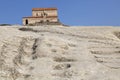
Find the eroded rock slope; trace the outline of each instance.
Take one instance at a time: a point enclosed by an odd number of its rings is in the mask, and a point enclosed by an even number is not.
[[[119,80],[120,78],[120,28],[116,27],[74,27],[52,26],[24,27],[26,26],[22,27],[12,26],[14,27],[0,27],[0,80]]]

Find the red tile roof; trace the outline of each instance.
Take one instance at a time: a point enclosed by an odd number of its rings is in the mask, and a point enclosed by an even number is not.
[[[33,8],[32,11],[36,11],[47,10],[57,10],[57,8]]]
[[[41,16],[36,16],[38,17],[34,16],[31,16],[27,17],[22,17],[25,18],[44,18]],[[48,16],[45,18],[57,18],[59,16]]]

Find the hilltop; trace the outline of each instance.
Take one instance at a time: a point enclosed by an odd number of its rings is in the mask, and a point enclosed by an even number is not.
[[[0,27],[0,80],[119,80],[120,78],[120,28],[118,27],[106,26],[108,27],[102,26],[87,26],[89,27],[83,26],[78,27],[72,26],[74,27],[55,26],[49,25],[51,26],[8,26]]]

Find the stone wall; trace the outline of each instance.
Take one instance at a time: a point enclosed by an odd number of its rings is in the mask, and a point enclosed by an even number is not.
[[[58,22],[58,19],[56,18],[45,18],[47,19],[41,18],[23,18],[23,25],[26,25],[26,20],[28,20],[28,24],[33,24],[38,23],[42,22],[40,23],[45,22]]]
[[[44,11],[44,13],[48,14],[46,15],[49,16],[57,16],[58,14],[57,15],[57,10],[46,10],[48,11]],[[43,14],[43,11],[32,11],[32,16],[41,16],[42,12]]]

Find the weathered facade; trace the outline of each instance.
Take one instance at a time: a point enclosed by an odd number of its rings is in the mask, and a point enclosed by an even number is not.
[[[23,25],[33,25],[47,23],[59,23],[58,17],[57,8],[33,8],[32,11],[32,16],[28,17],[23,17]]]

